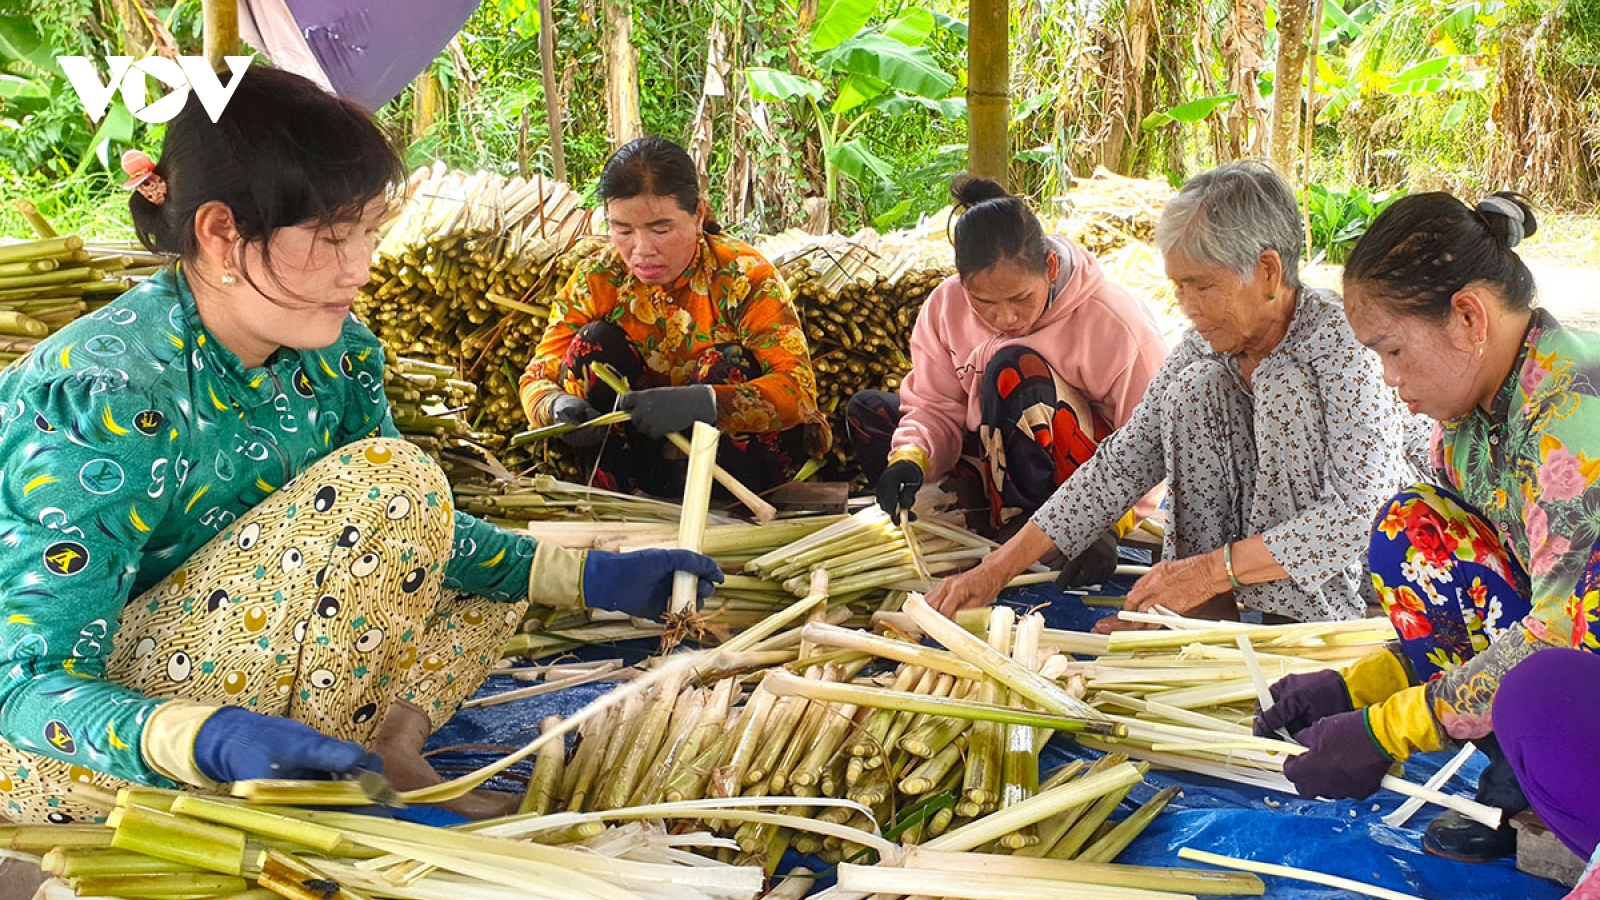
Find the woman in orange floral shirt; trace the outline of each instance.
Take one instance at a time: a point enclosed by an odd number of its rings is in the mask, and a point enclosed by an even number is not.
[[[818,411],[815,377],[800,320],[774,267],[752,247],[723,235],[700,196],[695,165],[684,149],[662,138],[648,137],[629,142],[607,161],[597,191],[605,205],[611,245],[583,263],[559,295],[546,330],[520,381],[521,402],[533,426],[586,421],[614,407],[631,411],[633,421],[610,430],[584,428],[564,436],[592,463],[599,444],[596,482],[605,487],[667,496],[682,490],[683,458],[669,459],[662,438],[703,420],[724,432],[717,462],[754,491],[773,487],[792,476],[807,457],[825,454],[830,438],[825,419]],[[589,374],[591,363],[604,361],[620,371],[634,390],[621,398]]]

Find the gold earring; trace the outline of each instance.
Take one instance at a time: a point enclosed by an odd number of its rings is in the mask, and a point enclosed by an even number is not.
[[[237,279],[230,270],[225,267],[223,272],[219,279],[222,285],[231,287],[237,283]],[[1480,352],[1481,355],[1481,347]]]
[[[1477,343],[1476,351],[1476,355],[1480,358],[1484,355],[1485,342],[1481,340]]]

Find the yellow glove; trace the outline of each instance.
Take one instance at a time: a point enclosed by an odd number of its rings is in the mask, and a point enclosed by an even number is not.
[[[1409,687],[1411,682],[1410,674],[1395,651],[1387,648],[1361,659],[1342,671],[1353,709],[1361,709],[1376,704]]]
[[[1395,761],[1403,761],[1415,752],[1430,752],[1442,749],[1443,744],[1437,719],[1430,710],[1425,685],[1417,685],[1398,692],[1370,706],[1367,711],[1367,723],[1375,740]]]

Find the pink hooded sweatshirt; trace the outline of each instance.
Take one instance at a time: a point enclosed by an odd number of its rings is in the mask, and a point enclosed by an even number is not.
[[[1127,421],[1167,354],[1152,312],[1120,286],[1106,279],[1096,258],[1063,238],[1046,236],[1062,265],[1052,288],[1054,299],[1028,334],[1010,338],[985,325],[973,311],[958,276],[952,276],[932,292],[920,312],[911,339],[912,368],[900,388],[902,418],[892,438],[891,453],[915,447],[927,454],[929,476],[937,479],[950,470],[959,457],[966,433],[977,431],[981,423],[979,391],[988,362],[1003,347],[1019,343],[1039,353],[1058,376],[1081,392],[1096,415],[1117,428]],[[1140,513],[1149,513],[1148,500],[1140,505]]]

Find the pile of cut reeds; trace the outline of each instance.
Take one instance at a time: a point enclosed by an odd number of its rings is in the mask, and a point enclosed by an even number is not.
[[[28,201],[18,199],[15,203],[32,224],[39,238],[31,241],[0,243],[0,365],[9,365],[32,350],[39,341],[83,315],[98,310],[171,261],[166,257],[149,253],[132,242],[86,241],[78,235],[59,235]]]
[[[438,163],[412,173],[395,216],[388,224],[374,258],[371,279],[358,298],[354,309],[393,354],[448,369],[445,377],[475,384],[478,390],[466,400],[465,421],[494,450],[527,425],[518,398],[518,380],[545,326],[551,299],[584,251],[576,246],[589,228],[590,213],[567,184],[547,178],[506,178],[495,173],[450,171]],[[506,450],[506,462],[513,465],[526,458],[526,451]]]
[[[1341,668],[1384,648],[1396,635],[1388,619],[1268,625],[1190,619],[1166,613],[1122,613],[1124,619],[1162,627],[1158,630],[1124,631],[1106,635],[1047,630],[1041,639],[1045,645],[1092,659],[1066,664],[1059,676],[1067,690],[1128,731],[1118,737],[1087,735],[1078,739],[1082,745],[1143,760],[1158,768],[1186,771],[1294,796],[1296,789],[1282,774],[1283,761],[1305,750],[1286,735],[1265,739],[1252,734],[1256,704],[1271,705],[1270,684],[1286,675]],[[1497,825],[1499,810],[1390,775],[1382,786],[1412,799],[1453,809],[1477,820]],[[902,617],[883,616],[880,621],[915,632],[916,624]],[[979,627],[980,611],[967,611],[956,617],[968,627]]]

